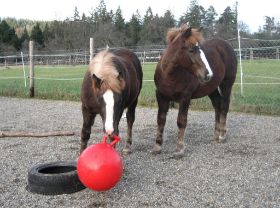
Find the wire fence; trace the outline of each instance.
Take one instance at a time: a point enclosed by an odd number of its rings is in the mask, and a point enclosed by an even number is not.
[[[243,74],[240,73],[240,67],[234,87],[233,100],[234,105],[240,107],[233,107],[246,112],[272,112],[276,112],[280,114],[280,64],[279,60],[280,52],[280,40],[267,40],[242,38],[240,41],[241,45],[241,50],[238,49],[238,40],[234,39],[228,40],[235,50],[237,58],[240,54],[243,68]],[[69,68],[77,66],[85,66],[89,64],[91,53],[89,49],[83,50],[61,51],[34,51],[33,62],[36,67],[65,68]],[[149,46],[144,46],[130,47],[129,49],[134,51],[144,66],[151,63],[157,63],[166,46],[162,45],[151,45]],[[27,50],[21,53],[15,54],[6,54],[0,57],[0,71],[9,70],[9,68],[26,66],[28,68],[30,58]],[[144,71],[144,77],[142,97],[145,103],[151,104],[155,103],[154,86],[152,76],[145,76],[145,69]],[[35,72],[34,80],[55,81],[68,81],[70,82],[77,81],[81,82],[83,75],[72,77],[37,76]],[[22,79],[24,76],[1,76],[0,72],[0,80],[11,80]],[[200,103],[206,101],[194,101],[194,105],[200,105],[205,106]],[[94,53],[96,53],[104,48],[94,49]],[[208,101],[206,107],[201,107],[206,109],[210,106]],[[155,65],[153,65],[151,70],[155,70]],[[243,87],[244,93],[241,92]]]
[[[90,51],[87,49],[83,50],[79,49],[80,50],[64,51],[66,50],[44,51],[35,51],[34,58],[34,65],[87,65],[90,60]],[[264,59],[268,59],[275,60],[279,61],[280,55],[280,40],[267,40],[257,39],[241,38],[241,55],[243,60],[251,60],[249,61]],[[129,47],[129,49],[136,53],[138,57],[142,63],[158,62],[160,56],[166,47],[165,45],[151,45],[149,46],[141,46]],[[21,65],[23,64],[22,59],[27,66],[29,63],[29,58],[28,51],[24,51],[22,56],[20,52],[17,54],[9,54],[0,56],[0,67],[8,68],[8,67]],[[239,54],[238,43],[237,37],[228,41],[233,47],[237,55]],[[94,52],[96,53],[105,48],[99,48]]]

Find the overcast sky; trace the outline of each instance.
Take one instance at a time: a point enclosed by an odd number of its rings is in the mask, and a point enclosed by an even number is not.
[[[6,17],[22,18],[34,20],[63,20],[69,17],[73,17],[75,5],[77,7],[79,12],[88,15],[95,7],[99,5],[100,0],[43,0],[45,1],[37,0],[1,0],[0,15],[1,18]],[[150,6],[154,14],[163,15],[166,10],[171,10],[177,20],[186,12],[191,0],[115,0],[104,0],[108,11],[112,9],[114,12],[120,6],[124,17],[128,22],[132,15],[138,9],[142,17],[143,17],[148,7]],[[259,26],[263,26],[264,22],[264,16],[275,17],[278,22],[280,16],[279,1],[277,0],[256,1],[250,0],[239,0],[238,2],[239,18],[249,26],[251,32],[254,32],[258,30]],[[213,6],[218,14],[221,14],[227,6],[233,7],[236,1],[237,0],[198,0],[198,3],[206,9],[211,5]]]

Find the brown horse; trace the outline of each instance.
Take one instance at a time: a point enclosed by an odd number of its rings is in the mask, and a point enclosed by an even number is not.
[[[118,125],[125,108],[127,108],[127,112],[126,115],[128,128],[127,129],[127,135],[126,144],[124,149],[124,153],[129,153],[132,140],[132,128],[135,118],[135,109],[137,105],[138,98],[142,85],[142,76],[143,78],[141,63],[134,53],[126,49],[111,50],[113,51],[104,50],[100,52],[94,57],[90,63],[89,68],[84,77],[84,78],[81,90],[82,112],[83,116],[83,124],[81,132],[81,142],[80,153],[86,148],[91,132],[91,128],[94,123],[94,119],[98,113],[101,117],[103,122],[103,129],[106,134],[110,136],[119,134]]]
[[[158,105],[158,111],[157,122],[158,126],[157,131],[156,143],[152,152],[156,154],[161,152],[163,140],[163,133],[170,101],[174,101],[179,103],[179,110],[177,119],[178,135],[175,156],[183,156],[185,148],[184,139],[185,130],[187,125],[187,115],[191,99],[200,98],[204,96],[209,96],[215,111],[215,123],[214,140],[221,142],[225,141],[226,125],[226,119],[229,108],[231,90],[236,77],[237,67],[237,60],[233,49],[227,42],[220,39],[215,39],[202,42],[203,38],[201,33],[201,29],[193,29],[185,25],[178,28],[173,28],[168,31],[167,36],[167,41],[168,45],[156,68],[154,79],[156,86],[156,94]]]

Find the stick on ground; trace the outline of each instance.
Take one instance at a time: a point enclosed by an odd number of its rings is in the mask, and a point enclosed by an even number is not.
[[[40,137],[57,136],[71,136],[75,134],[74,132],[70,131],[62,131],[44,132],[43,133],[37,132],[6,132],[0,131],[0,138],[3,137]]]

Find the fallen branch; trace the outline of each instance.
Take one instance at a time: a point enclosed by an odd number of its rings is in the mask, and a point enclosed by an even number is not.
[[[45,132],[41,133],[33,132],[6,132],[0,131],[0,138],[3,137],[40,137],[57,136],[71,136],[75,134],[74,132],[70,131],[61,131]]]

